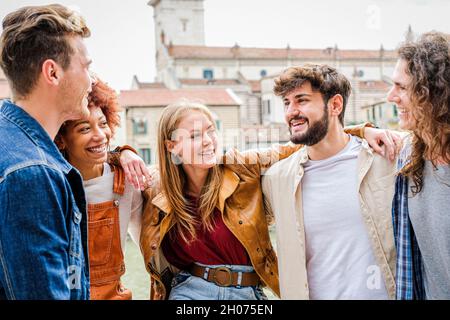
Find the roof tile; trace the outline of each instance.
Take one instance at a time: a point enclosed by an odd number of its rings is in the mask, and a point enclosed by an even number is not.
[[[202,89],[193,88],[191,89],[180,89],[176,90],[164,89],[152,89],[130,90],[121,91],[119,98],[120,104],[124,107],[155,107],[166,106],[177,101],[184,99],[201,103],[211,106],[238,106],[239,103],[227,89],[218,89],[214,88]]]
[[[238,57],[241,59],[285,59],[289,58],[298,59],[333,59],[335,55],[341,59],[373,59],[380,58],[380,50],[335,50],[334,48],[318,49],[304,49],[282,48],[261,48],[231,47],[192,46],[182,45],[173,45],[169,47],[169,53],[173,58],[186,59],[192,58],[199,59],[234,59]],[[396,52],[392,50],[384,50],[382,55],[386,58],[396,59]]]

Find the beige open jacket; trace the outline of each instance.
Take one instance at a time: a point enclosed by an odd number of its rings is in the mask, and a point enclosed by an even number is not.
[[[263,192],[268,209],[273,211],[276,225],[278,265],[281,296],[282,299],[309,299],[309,291],[306,265],[305,234],[302,207],[302,198],[301,181],[304,173],[302,164],[306,162],[308,158],[306,148],[302,148],[289,157],[273,165],[265,174],[262,181]],[[361,212],[363,219],[368,231],[374,254],[381,271],[390,299],[395,299],[395,282],[394,278],[396,257],[391,216],[391,208],[394,191],[395,171],[395,161],[390,161],[374,153],[364,139],[358,159],[358,189]]]

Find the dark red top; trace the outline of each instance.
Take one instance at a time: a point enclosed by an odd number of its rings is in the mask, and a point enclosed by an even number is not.
[[[244,265],[251,266],[251,261],[244,247],[228,228],[223,221],[222,216],[219,210],[216,207],[213,215],[214,225],[214,229],[210,232],[206,230],[201,226],[196,227],[196,239],[189,244],[184,241],[180,235],[176,233],[176,229],[172,228],[168,235],[165,236],[162,243],[162,250],[168,262],[180,269],[187,270],[193,262],[197,262],[207,265],[220,265],[224,264],[233,265]],[[196,212],[198,208],[196,199],[188,197]]]

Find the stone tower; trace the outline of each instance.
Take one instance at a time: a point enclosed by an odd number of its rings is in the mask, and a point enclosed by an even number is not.
[[[147,3],[154,8],[154,16],[156,49],[157,53],[164,45],[167,46],[171,44],[176,45],[205,45],[204,24],[204,9],[203,0],[151,0]]]
[[[414,33],[413,33],[411,25],[409,25],[408,28],[407,32],[405,34],[405,41],[408,42],[413,42],[415,38]]]

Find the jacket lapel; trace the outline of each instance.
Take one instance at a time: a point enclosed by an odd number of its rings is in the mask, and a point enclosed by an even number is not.
[[[166,197],[164,196],[162,192],[155,196],[156,197],[152,200],[152,204],[153,204],[165,213],[167,214],[172,213],[172,209],[168,202]]]
[[[159,227],[160,233],[161,235],[165,235],[172,227],[175,223],[172,213],[173,212],[172,208],[168,202],[166,197],[162,194],[164,193],[160,193],[152,200],[152,204],[156,206],[160,211],[164,213],[164,217],[163,217]],[[163,239],[163,237],[160,237],[159,242],[159,246],[160,246]]]
[[[219,195],[218,204],[219,211],[223,213],[224,210],[225,200],[231,196],[237,188],[239,184],[240,180],[240,179],[236,173],[235,173],[230,169],[226,167],[224,167],[224,176]]]

